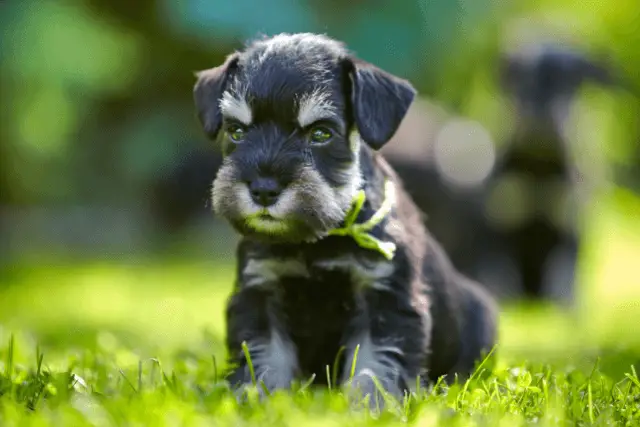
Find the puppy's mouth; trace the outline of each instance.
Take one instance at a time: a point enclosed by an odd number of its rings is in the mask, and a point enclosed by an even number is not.
[[[273,221],[278,221],[278,219],[273,216],[270,211],[266,208],[263,209],[257,213],[249,216],[249,218],[253,218],[262,220]]]
[[[284,220],[275,216],[268,208],[262,208],[257,212],[253,214],[249,215],[245,218],[247,221],[256,220],[268,222],[283,222]]]
[[[242,229],[244,234],[262,238],[269,240],[288,240],[298,233],[297,226],[290,220],[285,220],[274,216],[266,210],[257,213],[244,218]]]
[[[263,208],[258,211],[245,217],[245,222],[254,222],[275,223],[285,223],[286,221],[282,218],[280,218],[267,208]]]
[[[296,243],[312,241],[316,240],[318,236],[306,221],[302,218],[298,218],[294,215],[288,214],[280,217],[280,212],[273,212],[268,208],[263,208],[257,212],[243,217],[240,221],[236,221],[237,230],[243,235],[274,243]]]

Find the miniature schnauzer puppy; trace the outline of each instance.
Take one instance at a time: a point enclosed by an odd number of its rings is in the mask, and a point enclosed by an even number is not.
[[[362,394],[376,396],[379,385],[388,393],[399,398],[421,381],[472,373],[475,363],[495,345],[497,316],[496,303],[476,284],[456,271],[437,242],[426,232],[419,212],[390,166],[377,151],[393,136],[417,93],[410,83],[355,57],[339,42],[320,34],[282,34],[252,42],[241,52],[232,53],[222,65],[198,73],[193,93],[198,115],[206,134],[220,145],[224,159],[212,186],[213,211],[225,218],[242,236],[237,251],[237,279],[227,307],[227,348],[235,367],[228,379],[235,386],[251,385],[253,379],[241,344],[246,343],[256,379],[269,391],[290,387],[293,380],[302,380],[314,374],[318,383],[327,383],[327,370],[340,354],[337,378],[342,386],[358,386]]]

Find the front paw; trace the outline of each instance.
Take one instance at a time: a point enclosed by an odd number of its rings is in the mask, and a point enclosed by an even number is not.
[[[384,410],[388,398],[401,399],[402,394],[395,382],[388,379],[382,379],[374,374],[371,370],[363,369],[351,379],[345,382],[343,386],[348,398],[352,404],[358,406],[363,403],[371,410]]]
[[[238,401],[243,402],[255,400],[262,400],[269,395],[278,390],[286,390],[290,388],[293,377],[287,372],[280,372],[272,368],[259,369],[256,373],[255,384],[248,368],[246,367],[242,370],[241,380],[235,384],[235,394]]]
[[[234,389],[234,393],[236,400],[239,404],[243,404],[249,402],[259,402],[263,400],[271,393],[266,389],[263,384],[255,384],[255,385],[251,382],[249,382],[238,384]]]

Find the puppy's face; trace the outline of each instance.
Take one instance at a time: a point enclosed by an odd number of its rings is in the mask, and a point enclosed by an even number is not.
[[[217,214],[224,216],[240,233],[282,242],[312,241],[323,236],[331,229],[339,226],[351,204],[353,196],[362,183],[359,161],[361,139],[374,149],[378,149],[393,136],[416,93],[409,84],[374,67],[351,58],[340,44],[325,37],[309,34],[278,36],[256,42],[243,52],[231,55],[223,65],[200,73],[194,91],[200,119],[208,135],[219,143],[224,155],[224,161],[213,184],[213,207]]]

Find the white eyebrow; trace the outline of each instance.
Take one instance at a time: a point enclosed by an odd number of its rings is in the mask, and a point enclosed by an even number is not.
[[[247,101],[245,96],[240,96],[233,94],[229,91],[224,92],[219,104],[222,114],[226,117],[232,118],[247,126],[252,123],[252,110]]]
[[[316,90],[302,96],[298,104],[298,110],[297,119],[298,123],[302,128],[322,119],[328,119],[335,116],[336,112],[336,108],[329,100],[330,94],[326,92]]]

